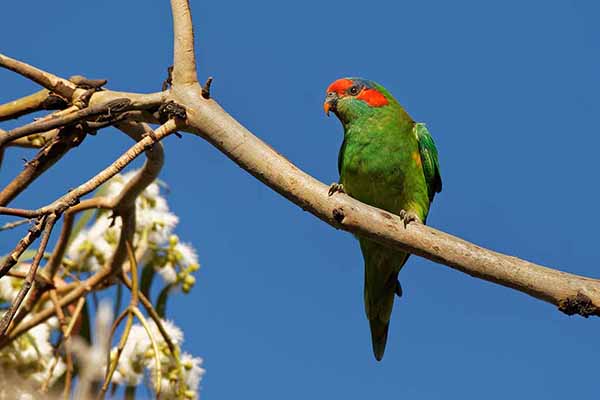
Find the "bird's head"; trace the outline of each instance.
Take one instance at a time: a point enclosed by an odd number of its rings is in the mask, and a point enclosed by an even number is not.
[[[391,95],[380,85],[371,81],[359,78],[343,78],[335,81],[326,89],[326,96],[324,104],[324,109],[327,115],[332,112],[345,124],[362,117],[366,117],[370,116],[379,109],[388,105],[393,99]]]

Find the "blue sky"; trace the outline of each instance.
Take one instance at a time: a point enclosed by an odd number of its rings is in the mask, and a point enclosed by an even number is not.
[[[436,199],[428,221],[432,226],[496,250],[578,274],[599,276],[597,155],[600,144],[598,124],[600,3],[590,0],[482,1],[352,1],[192,1],[200,75],[214,75],[213,95],[235,118],[299,166],[327,184],[337,179],[337,154],[343,133],[338,122],[321,112],[325,88],[333,79],[350,75],[376,80],[388,88],[415,119],[427,123],[438,147],[445,189]],[[416,399],[597,398],[598,335],[600,320],[563,316],[553,306],[413,256],[400,274],[405,296],[396,301],[385,358],[381,363],[374,362],[362,301],[363,269],[358,243],[349,234],[334,230],[265,187],[201,139],[189,136],[166,139],[167,159],[161,178],[170,185],[169,205],[182,219],[177,232],[198,249],[202,265],[193,294],[172,298],[169,315],[186,331],[185,349],[204,358],[207,372],[201,388],[207,399],[251,398],[274,399],[334,398],[355,399],[383,397]],[[110,1],[8,2],[0,17],[1,51],[63,76],[77,74],[108,79],[110,88],[142,92],[158,90],[171,62],[171,20],[167,0]],[[37,208],[90,177],[131,144],[113,129],[91,137],[12,205]],[[30,82],[0,70],[1,103],[36,89]],[[33,154],[26,150],[10,150],[0,171],[0,184],[5,184]],[[7,252],[16,237],[1,232],[0,252]]]

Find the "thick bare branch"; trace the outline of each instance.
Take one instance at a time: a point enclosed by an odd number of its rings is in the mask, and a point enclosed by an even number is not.
[[[37,121],[31,123],[7,132],[0,137],[0,147],[11,141],[36,133],[43,132],[73,124],[102,114],[106,114],[106,118],[110,118],[112,115],[116,115],[123,112],[134,109],[130,99],[124,98],[120,98],[101,104],[88,107],[59,117]]]
[[[189,4],[189,0],[171,0],[171,6],[173,17],[174,45],[174,55],[172,81],[174,86],[198,84],[194,46],[194,37],[193,28]]]
[[[330,225],[380,242],[388,246],[413,253],[482,279],[515,289],[558,306],[560,310],[568,314],[579,314],[583,316],[600,315],[600,280],[583,277],[555,270],[513,257],[494,252],[424,225],[413,223],[405,227],[400,218],[385,211],[366,205],[341,193],[329,198],[327,186],[305,173],[251,133],[222,109],[215,101],[203,99],[200,90],[191,88],[176,94],[184,96],[175,100],[188,108],[189,131],[198,133],[249,173],[303,209],[310,212]]]
[[[34,112],[42,110],[57,110],[67,107],[67,102],[61,97],[56,95],[45,89],[19,99],[0,105],[0,121],[3,121],[16,118]]]
[[[13,71],[35,82],[49,90],[67,99],[72,99],[74,94],[77,89],[76,85],[69,81],[20,61],[13,59],[2,54],[0,54],[0,67],[3,67]]]

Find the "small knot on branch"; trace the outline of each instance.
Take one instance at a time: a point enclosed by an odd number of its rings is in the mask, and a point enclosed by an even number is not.
[[[203,98],[208,99],[210,99],[210,90],[213,79],[212,75],[210,78],[209,76],[202,88],[202,92],[201,93]]]
[[[83,76],[76,75],[69,78],[69,82],[70,81],[82,89],[91,89],[98,90],[102,88],[102,86],[106,85],[107,81],[106,79],[89,79]]]
[[[340,206],[340,208],[334,208],[332,213],[333,217],[334,220],[341,224],[343,221],[345,217],[345,215],[343,210]]]
[[[74,99],[73,104],[80,109],[82,109],[88,106],[91,96],[97,91],[102,90],[102,86],[104,86],[108,81],[104,79],[89,79],[83,76],[76,75],[69,78],[69,81],[73,83],[80,89],[84,89],[86,91],[80,95],[77,99]]]
[[[116,114],[127,110],[131,104],[132,102],[130,99],[126,98],[118,98],[107,103],[108,113],[109,118],[112,114]]]
[[[571,296],[564,299],[559,302],[558,306],[559,310],[568,315],[578,314],[586,318],[592,315],[600,316],[600,308],[594,305],[592,301],[589,297],[582,293],[578,292],[576,296]]]
[[[159,107],[158,111],[159,115],[159,119],[161,123],[165,123],[169,119],[175,118],[179,118],[185,120],[187,116],[185,107],[178,104],[174,101],[170,100]]]

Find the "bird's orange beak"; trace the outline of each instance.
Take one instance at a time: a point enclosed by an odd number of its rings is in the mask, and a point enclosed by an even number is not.
[[[333,92],[329,92],[326,96],[323,106],[325,113],[329,116],[330,111],[336,112],[336,109],[338,99],[338,97],[337,93]]]
[[[325,103],[324,101],[323,107],[325,112],[328,117],[329,115],[329,114],[331,107],[331,103],[330,103],[326,101]]]

